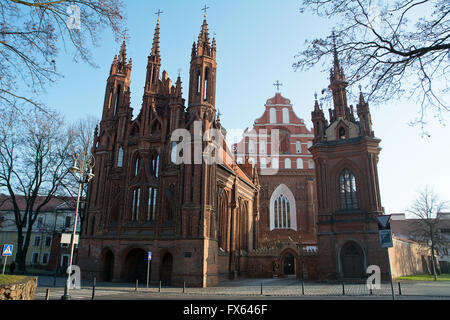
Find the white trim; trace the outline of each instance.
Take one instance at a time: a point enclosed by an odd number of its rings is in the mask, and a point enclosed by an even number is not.
[[[275,201],[283,194],[289,201],[290,207],[290,222],[291,224],[290,229],[297,231],[296,210],[296,205],[295,198],[293,194],[289,188],[284,184],[280,184],[273,192],[271,197],[269,206],[270,214],[270,231],[275,230],[275,223],[274,219],[275,215],[274,208]]]

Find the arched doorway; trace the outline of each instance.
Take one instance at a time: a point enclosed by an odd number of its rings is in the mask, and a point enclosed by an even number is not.
[[[295,260],[294,256],[290,253],[288,253],[284,256],[283,261],[283,274],[288,276],[291,275],[295,275]]]
[[[147,274],[147,252],[141,249],[132,249],[127,255],[125,260],[124,273],[124,280],[131,281],[138,280],[143,283],[146,282]]]
[[[163,257],[161,266],[160,271],[160,281],[161,279],[163,285],[171,285],[172,277],[173,261],[173,257],[170,253],[166,253]]]
[[[342,247],[341,252],[341,259],[342,273],[344,278],[360,279],[364,277],[365,274],[364,269],[364,254],[362,249],[357,243],[353,241],[349,241]]]
[[[114,265],[114,254],[109,250],[103,255],[102,264],[102,280],[106,282],[108,282],[112,281],[113,277]]]

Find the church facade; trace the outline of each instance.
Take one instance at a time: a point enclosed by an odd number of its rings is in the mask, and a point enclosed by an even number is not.
[[[225,135],[215,108],[216,77],[216,40],[209,37],[206,15],[198,39],[192,48],[190,68],[189,99],[187,106],[182,96],[182,84],[179,76],[174,86],[166,73],[161,71],[161,58],[159,50],[159,20],[155,30],[152,50],[148,58],[147,73],[142,105],[139,115],[133,120],[130,104],[130,81],[132,61],[127,59],[125,42],[113,62],[107,83],[101,123],[95,134],[93,153],[95,157],[95,178],[89,187],[87,203],[87,220],[81,236],[78,261],[86,278],[96,278],[103,281],[146,281],[148,268],[151,283],[183,285],[203,287],[217,285],[221,277],[235,276],[245,271],[247,265],[246,252],[253,250],[257,244],[259,182],[257,174],[251,165],[238,166],[230,157],[225,144],[220,145],[207,135],[210,129]],[[192,142],[176,155],[177,145],[183,141],[172,141],[172,134],[180,129],[192,137]],[[210,146],[222,161],[211,163],[195,160],[197,149],[201,153]],[[191,158],[181,164],[176,161],[180,153],[191,154]],[[150,262],[147,255],[150,251],[152,256]]]
[[[377,165],[380,141],[372,131],[369,107],[362,94],[357,108],[358,122],[352,106],[347,107],[346,82],[336,54],[330,80],[334,109],[330,109],[329,123],[316,100],[312,117],[314,127],[311,132],[302,120],[295,115],[291,102],[278,93],[267,101],[263,115],[255,121],[253,129],[244,133],[243,140],[230,148],[225,144],[226,129],[222,127],[215,105],[217,67],[215,38],[210,41],[206,15],[197,41],[193,44],[191,55],[188,103],[183,99],[181,77],[173,85],[166,71],[161,72],[161,58],[159,48],[159,20],[156,26],[152,49],[148,59],[146,80],[141,110],[135,120],[130,105],[130,88],[132,61],[127,59],[125,41],[113,61],[107,83],[101,123],[96,132],[92,151],[95,157],[95,177],[89,185],[86,222],[82,231],[77,262],[86,278],[95,277],[101,281],[146,281],[148,269],[150,283],[204,287],[217,285],[221,279],[241,277],[294,277],[312,279],[364,278],[368,265],[378,264],[386,277],[387,264],[385,254],[378,242],[376,216],[383,214],[378,183]],[[212,151],[217,162],[203,161],[202,156]]]

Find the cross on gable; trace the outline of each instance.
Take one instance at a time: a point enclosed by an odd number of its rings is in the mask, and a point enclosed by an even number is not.
[[[277,88],[278,93],[280,89],[280,86],[283,86],[283,84],[279,82],[279,81],[278,79],[276,83],[274,83],[274,86],[278,87]]]

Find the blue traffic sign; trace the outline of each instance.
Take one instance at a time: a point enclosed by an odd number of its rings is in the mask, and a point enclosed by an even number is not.
[[[12,256],[13,250],[13,245],[11,244],[5,244],[3,247],[2,256]]]
[[[148,260],[152,260],[152,252],[148,252]]]

